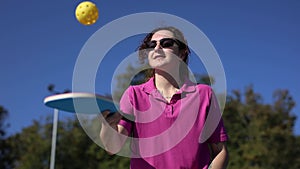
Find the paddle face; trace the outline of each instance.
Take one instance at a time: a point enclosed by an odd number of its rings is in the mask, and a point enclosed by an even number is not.
[[[46,98],[45,97],[44,103],[46,106],[64,111],[76,113],[97,114],[104,111],[108,110],[111,112],[117,112],[118,110],[118,105],[115,105],[113,101],[110,99],[106,97],[89,93],[64,93],[66,94],[61,94],[50,96]]]

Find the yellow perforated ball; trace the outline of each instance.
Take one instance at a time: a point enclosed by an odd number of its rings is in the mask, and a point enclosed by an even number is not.
[[[86,25],[90,25],[94,24],[97,20],[99,16],[99,13],[96,5],[93,3],[89,1],[83,1],[85,2],[81,2],[76,8],[75,13],[76,18],[81,24]]]

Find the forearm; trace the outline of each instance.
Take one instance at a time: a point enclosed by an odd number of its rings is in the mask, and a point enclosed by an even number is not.
[[[229,159],[228,152],[222,151],[213,159],[213,160],[211,164],[211,169],[226,169],[228,164]]]
[[[121,131],[120,126],[116,126],[116,128],[113,128],[109,126],[102,124],[102,127],[100,133],[100,138],[104,147],[107,152],[111,154],[115,154],[119,152],[124,144],[125,140],[126,140],[126,136],[121,134]]]
[[[217,144],[212,144],[212,146],[214,157],[212,162],[210,166],[211,169],[226,169],[229,161],[229,155],[226,144],[224,143],[215,143]]]

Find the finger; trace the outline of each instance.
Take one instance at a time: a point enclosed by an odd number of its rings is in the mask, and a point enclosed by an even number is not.
[[[115,124],[119,123],[120,119],[121,121],[122,116],[117,112],[113,113],[111,113],[107,115],[105,119],[106,119],[106,121],[110,124]]]
[[[107,117],[111,112],[109,110],[105,110],[101,112],[101,113],[104,118],[108,118]]]
[[[111,112],[107,110],[103,111],[102,112],[98,114],[98,116],[101,122],[107,121],[106,120],[107,117]]]
[[[108,112],[110,113],[106,115],[106,118],[109,118],[114,115],[118,113],[112,112]]]

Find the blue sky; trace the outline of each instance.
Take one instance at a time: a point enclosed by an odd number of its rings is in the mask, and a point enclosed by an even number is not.
[[[1,1],[1,16],[0,47],[0,85],[0,104],[10,112],[7,122],[11,125],[8,129],[9,134],[19,132],[22,128],[32,124],[33,119],[39,120],[48,116],[52,115],[53,110],[43,105],[43,99],[48,95],[47,86],[51,83],[55,84],[57,90],[71,89],[74,65],[81,49],[87,40],[98,30],[106,24],[120,17],[140,12],[160,12],[172,14],[187,20],[197,26],[210,40],[216,49],[223,64],[226,75],[228,92],[234,89],[243,91],[246,86],[253,85],[254,90],[262,95],[265,103],[272,103],[272,93],[278,89],[288,89],[298,105],[292,110],[300,119],[300,81],[299,77],[300,49],[300,1],[296,0],[278,1],[279,0],[214,2],[190,1],[164,1],[154,0],[150,1],[130,0],[119,1],[115,0],[94,0],[100,12],[99,20],[93,26],[83,26],[76,21],[74,14],[76,6],[83,1],[75,0],[54,0],[50,1],[32,0],[25,1],[17,0]],[[113,53],[117,59],[135,50],[137,45],[134,40]],[[104,93],[110,93],[110,84],[97,83],[97,91]],[[300,134],[300,120],[297,120],[295,128],[297,134]],[[71,113],[60,113],[60,118],[72,116]],[[111,79],[110,73],[104,73],[102,78]],[[118,62],[111,55],[108,61],[112,63]],[[102,67],[103,71],[108,71],[109,67]]]

